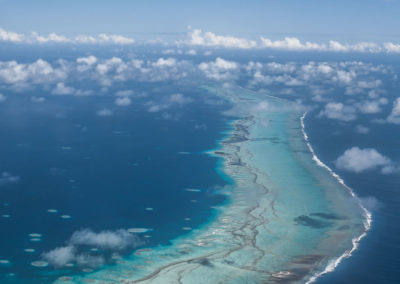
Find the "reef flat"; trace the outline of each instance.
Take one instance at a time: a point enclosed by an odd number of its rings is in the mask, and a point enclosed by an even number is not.
[[[220,141],[220,147],[208,153],[220,157],[219,171],[231,180],[231,184],[222,190],[229,198],[229,202],[215,208],[215,216],[207,223],[172,241],[170,245],[138,250],[130,256],[97,271],[74,277],[59,278],[58,283],[197,283],[300,283],[311,282],[337,265],[343,257],[350,254],[369,226],[369,216],[352,192],[331,172],[317,164],[304,136],[303,110],[297,109],[287,101],[239,88],[217,88],[209,86],[205,89],[230,102],[234,106],[231,112],[236,118],[231,123],[232,128],[226,139]]]

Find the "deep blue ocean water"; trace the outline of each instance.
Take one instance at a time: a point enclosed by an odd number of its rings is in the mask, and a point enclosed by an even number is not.
[[[64,245],[74,231],[88,227],[96,231],[138,227],[153,228],[143,246],[157,246],[185,233],[181,228],[188,226],[194,228],[213,217],[212,207],[226,200],[217,191],[228,182],[214,170],[218,165],[218,160],[202,152],[217,147],[217,142],[228,128],[227,118],[220,112],[229,108],[226,104],[212,106],[204,103],[208,95],[190,85],[164,82],[160,83],[130,83],[110,89],[109,94],[88,97],[48,96],[45,103],[40,104],[31,101],[31,96],[47,96],[42,90],[32,90],[26,93],[7,94],[7,102],[0,104],[0,173],[7,172],[20,177],[20,182],[0,187],[0,215],[9,214],[12,218],[0,218],[0,259],[10,260],[11,264],[0,264],[0,282],[11,272],[40,282],[38,270],[29,264],[39,259],[41,253]],[[371,209],[373,216],[373,227],[351,258],[347,259],[333,272],[322,277],[316,283],[399,283],[400,255],[399,237],[400,231],[400,178],[400,174],[382,175],[378,170],[355,174],[335,169],[334,161],[347,149],[354,146],[376,149],[396,162],[400,161],[400,133],[398,125],[371,123],[372,116],[360,116],[356,121],[345,123],[318,117],[317,110],[308,115],[305,122],[310,141],[318,157],[340,175],[359,197],[376,199],[376,205]],[[214,55],[244,63],[250,60],[289,62],[361,60],[378,64],[390,64],[398,67],[398,59],[387,56],[341,54],[277,53],[266,54],[256,51],[250,54],[236,51],[215,51]],[[16,59],[21,62],[31,62],[41,58],[51,61],[60,58],[71,60],[87,54],[110,57],[110,50],[82,50],[33,47],[27,52],[22,48],[11,49],[1,45],[1,61]],[[180,119],[164,119],[161,114],[149,113],[145,106],[147,99],[161,100],[172,93],[183,93],[193,100],[189,107],[176,107],[170,111]],[[138,98],[128,107],[115,107],[113,94],[118,88],[131,89],[148,96]],[[117,51],[127,57],[136,56],[146,60],[160,57],[159,50],[147,51],[143,48],[133,52]],[[380,75],[392,100],[398,96],[400,87],[388,77]],[[113,109],[113,116],[100,118],[95,113],[105,107]],[[353,130],[356,124],[367,125],[370,129],[369,134],[358,134]],[[289,99],[307,99],[308,94],[300,92],[293,95],[282,96]],[[30,242],[30,233],[39,233],[43,235],[41,242]],[[388,104],[383,113],[372,117],[379,118],[390,113],[391,104]],[[202,62],[205,57],[199,56],[192,59],[195,64]],[[343,89],[335,93],[336,98],[344,98]],[[269,91],[279,93],[279,86],[271,86]],[[36,249],[35,253],[24,252],[27,247]],[[200,189],[200,192],[187,192],[187,188]],[[48,213],[47,209],[57,209],[58,213]],[[56,273],[47,279],[54,279],[61,275]],[[69,219],[60,218],[61,215],[71,215]],[[245,85],[247,78],[237,80]],[[86,86],[97,91],[99,86]],[[155,208],[151,212],[145,208]],[[68,273],[78,272],[73,269]]]
[[[95,112],[104,107],[112,106],[115,98],[111,96],[95,97],[53,97],[40,104],[31,101],[29,96],[21,94],[13,97],[0,106],[0,171],[20,176],[20,182],[3,186],[0,191],[0,214],[10,214],[11,218],[0,218],[1,233],[0,258],[10,260],[12,265],[0,265],[0,279],[11,272],[31,278],[38,277],[37,268],[30,266],[31,262],[40,259],[41,253],[64,245],[74,231],[90,227],[94,232],[136,227],[152,228],[151,238],[142,239],[144,246],[157,246],[183,234],[182,227],[195,227],[207,221],[213,215],[211,207],[225,201],[216,191],[227,183],[214,170],[218,160],[201,152],[217,146],[217,141],[228,127],[226,119],[220,112],[228,106],[223,105],[211,107],[199,100],[196,91],[158,84],[152,88],[163,88],[164,92],[153,94],[161,100],[171,88],[176,92],[182,92],[193,100],[191,108],[171,110],[180,116],[180,120],[164,119],[160,115],[148,113],[140,99],[130,106],[120,107],[111,117],[98,117]],[[31,242],[30,233],[43,234],[41,242]],[[24,252],[25,248],[35,248],[35,253]],[[187,188],[200,189],[200,192],[187,192]],[[58,213],[48,213],[47,209],[57,209]],[[59,218],[64,215],[71,215],[70,219]]]
[[[400,161],[400,135],[399,126],[387,124],[368,124],[371,131],[367,134],[361,134],[355,133],[353,124],[336,123],[326,119],[316,118],[315,113],[311,113],[306,120],[306,129],[313,147],[319,158],[338,173],[360,198],[372,198],[376,201],[368,209],[372,211],[373,224],[366,238],[361,241],[359,249],[354,253],[352,257],[344,260],[333,273],[327,274],[316,282],[321,284],[336,283],[399,283],[400,261],[400,248],[399,244],[400,226],[400,197],[399,193],[400,185],[400,174],[382,174],[376,170],[372,170],[360,173],[351,173],[335,169],[334,161],[347,149],[354,146],[358,146],[362,148],[373,148],[396,161]],[[360,118],[361,123],[367,122],[365,118]]]

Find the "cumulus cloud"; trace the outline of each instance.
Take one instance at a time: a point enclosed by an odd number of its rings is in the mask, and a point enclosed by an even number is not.
[[[134,39],[126,37],[121,35],[113,34],[107,34],[103,33],[96,36],[84,35],[80,35],[73,37],[69,37],[57,34],[53,32],[46,35],[41,35],[36,32],[32,32],[29,34],[16,33],[11,31],[7,31],[1,28],[0,29],[0,41],[16,43],[39,44],[45,44],[49,43],[58,44],[108,44],[127,45],[135,43]]]
[[[76,249],[72,246],[66,246],[64,247],[59,247],[43,254],[43,258],[47,261],[52,265],[56,267],[60,267],[64,266],[69,263],[74,261],[75,259],[75,253]]]
[[[249,84],[252,85],[284,85],[290,87],[305,86],[316,96],[315,100],[324,101],[323,95],[331,86],[338,87],[345,87],[347,93],[355,94],[365,92],[367,89],[369,93],[373,92],[375,95],[374,99],[378,99],[383,83],[379,80],[374,79],[374,75],[390,72],[390,68],[382,66],[377,66],[367,63],[350,61],[336,62],[320,62],[310,61],[306,63],[294,62],[281,63],[277,62],[272,62],[264,63],[251,61],[245,65],[241,66],[248,75],[253,77]],[[366,80],[373,83],[367,85]]]
[[[383,206],[383,205],[377,198],[370,196],[365,197],[359,198],[359,199],[364,206],[370,211],[379,211]]]
[[[0,93],[0,103],[6,100],[7,99],[6,96]]]
[[[52,94],[57,95],[69,95],[74,93],[75,91],[76,90],[72,87],[69,87],[64,84],[63,82],[58,82],[60,83],[57,83],[56,87],[52,90]]]
[[[236,37],[218,35],[211,32],[204,32],[199,29],[189,30],[189,38],[188,43],[189,45],[214,47],[233,48],[248,49],[256,48],[260,49],[264,48],[281,50],[296,51],[309,51],[332,52],[352,52],[375,53],[400,53],[400,44],[388,42],[384,43],[364,42],[352,43],[342,43],[334,40],[330,40],[325,43],[319,43],[307,41],[302,41],[298,38],[289,36],[279,40],[274,40],[264,37],[260,37],[259,41],[250,40]]]
[[[103,231],[96,233],[89,229],[84,229],[74,233],[70,239],[69,243],[76,246],[81,245],[92,246],[104,249],[115,250],[123,250],[130,247],[138,245],[138,237],[130,233],[126,230],[108,231]]]
[[[400,124],[400,97],[394,101],[393,106],[391,113],[387,118],[387,121],[391,123]]]
[[[400,53],[400,44],[396,44],[389,42],[385,43],[384,44],[384,49],[389,53]]]
[[[4,186],[8,184],[17,183],[20,181],[20,177],[15,175],[12,175],[8,172],[2,172],[2,174],[0,176],[0,187]]]
[[[197,51],[193,49],[188,50],[186,53],[188,55],[193,55],[193,56],[197,55]]]
[[[176,80],[181,79],[187,76],[189,72],[193,73],[197,68],[189,62],[182,60],[178,60],[171,58],[160,58],[153,61],[144,61],[136,59],[126,60],[116,57],[101,59],[91,56],[86,57],[81,57],[73,61],[67,61],[61,59],[51,63],[41,59],[31,63],[19,63],[15,61],[0,61],[0,84],[8,86],[12,89],[17,91],[38,86],[42,86],[46,91],[51,88],[54,94],[90,95],[92,91],[73,89],[75,86],[67,86],[67,81],[81,82],[93,81],[104,86],[109,86],[116,82],[132,81],[151,82],[155,82],[167,80]]]
[[[373,101],[365,101],[358,103],[357,102],[357,107],[360,111],[362,113],[370,114],[382,112],[381,111],[380,105],[381,105],[380,101],[376,100]]]
[[[278,49],[291,50],[321,50],[327,47],[323,45],[309,42],[302,43],[298,38],[292,37],[287,37],[283,39],[285,40],[279,40],[273,41],[267,38],[261,37],[261,45],[262,47]]]
[[[155,113],[168,108],[168,105],[166,104],[157,104],[153,102],[149,102],[147,105],[149,106],[147,110],[149,111],[147,112]]]
[[[260,37],[259,41],[229,36],[218,35],[212,32],[204,32],[199,29],[189,30],[189,39],[183,42],[177,42],[178,45],[187,44],[191,46],[200,46],[226,48],[237,48],[241,49],[266,48],[282,50],[299,51],[347,52],[382,53],[400,53],[400,44],[389,42],[382,43],[366,42],[362,42],[350,44],[331,40],[325,43],[319,43],[307,41],[302,41],[298,38],[289,36],[279,40],[274,40],[264,37]],[[29,34],[18,33],[0,28],[0,41],[14,43],[37,44],[103,44],[130,45],[135,43],[134,39],[122,35],[101,33],[97,35],[79,35],[72,37],[57,34],[53,32],[46,35],[40,34],[36,32],[32,32]],[[197,52],[191,48],[186,54],[193,55]],[[151,39],[151,43],[158,42]]]
[[[277,76],[266,75],[260,74],[262,73],[258,71],[254,73],[253,80],[251,83],[252,85],[261,83],[266,85],[279,84],[283,84],[287,86],[301,86],[305,84],[304,82],[298,79],[286,74]]]
[[[109,256],[109,254],[99,255],[93,255],[88,248],[97,248],[112,253],[135,248],[136,247],[143,244],[137,236],[123,229],[112,231],[102,231],[97,233],[89,229],[83,229],[73,233],[66,246],[58,247],[50,251],[43,253],[42,256],[47,262],[56,267],[62,267],[68,264],[72,264],[74,263],[79,266],[91,267],[95,268],[103,264]]]
[[[160,58],[157,61],[152,64],[153,66],[160,67],[172,67],[176,65],[176,59],[172,58],[166,58],[168,59]]]
[[[368,134],[369,132],[369,128],[362,125],[358,125],[355,127],[355,131],[360,134]]]
[[[134,39],[128,38],[121,35],[111,34],[111,35],[103,33],[101,34],[99,34],[97,40],[98,43],[110,43],[123,45],[128,44],[132,44],[134,43]]]
[[[77,58],[76,62],[79,63],[83,63],[88,65],[92,65],[96,63],[98,60],[95,56],[91,55],[92,56],[84,57]]]
[[[129,106],[131,103],[131,99],[128,97],[119,97],[115,100],[115,104],[119,106]]]
[[[76,262],[78,266],[90,267],[91,268],[96,268],[104,264],[105,260],[103,256],[95,256],[88,254],[80,254],[76,256]]]
[[[40,97],[32,96],[31,99],[32,102],[39,103],[45,102],[46,98],[42,97]]]
[[[344,121],[348,121],[355,120],[356,118],[356,110],[354,107],[345,105],[341,103],[331,102],[327,104],[326,104],[324,108],[319,114],[320,117],[324,116],[328,118],[333,119]]]
[[[336,41],[330,40],[327,44],[323,43],[315,43],[307,41],[303,42],[299,39],[295,37],[286,37],[282,40],[276,40],[274,41],[267,38],[261,37],[261,45],[262,47],[278,49],[282,50],[301,51],[318,51],[341,52],[371,52],[373,53],[382,51],[382,47],[380,47],[374,43],[363,42],[354,44],[341,43]]]
[[[384,99],[380,96],[385,92],[381,90],[383,83],[373,77],[377,73],[390,72],[390,68],[382,67],[360,62],[316,62],[312,61],[304,63],[294,62],[281,63],[277,62],[251,62],[243,64],[218,57],[212,61],[206,61],[197,65],[189,61],[162,57],[151,60],[123,59],[118,57],[100,58],[91,55],[84,57],[80,57],[72,61],[56,60],[51,63],[40,59],[30,63],[19,63],[15,61],[0,62],[0,84],[14,91],[23,91],[30,88],[42,87],[46,92],[50,89],[54,94],[91,95],[93,90],[80,90],[76,88],[82,82],[89,82],[102,88],[125,82],[156,82],[170,80],[180,80],[184,78],[195,76],[203,76],[209,79],[223,81],[234,81],[243,73],[250,87],[259,87],[263,85],[285,85],[285,94],[295,94],[295,88],[308,89],[314,101],[323,102],[331,102],[325,95],[334,87],[342,87],[366,91],[375,97],[353,105],[358,112],[373,113],[379,111]],[[131,90],[122,90],[115,93],[116,97],[135,97]],[[119,99],[116,103],[122,105],[130,103],[128,99]],[[315,94],[317,89],[326,91]],[[70,82],[77,82],[78,84],[72,86]],[[371,85],[365,82],[373,82]]]
[[[83,72],[89,70],[93,65],[97,63],[98,59],[94,56],[90,55],[92,56],[85,57],[81,57],[76,59],[77,65],[78,63],[77,69],[79,72]]]
[[[156,113],[157,112],[168,109],[174,106],[175,105],[182,106],[186,104],[190,103],[194,100],[182,94],[176,93],[178,94],[172,94],[166,97],[163,101],[159,102],[149,101],[146,104],[148,112]],[[166,114],[164,115],[168,116],[170,115]],[[168,118],[170,117],[166,117],[164,118]]]
[[[218,47],[233,48],[247,49],[256,47],[258,45],[255,41],[238,38],[229,36],[225,36],[217,35],[211,32],[203,32],[199,29],[191,30],[189,44],[193,45],[202,46]]]
[[[381,154],[373,148],[368,148],[362,149],[358,147],[352,147],[344,152],[335,162],[335,164],[338,169],[345,170],[353,172],[358,173],[365,171],[372,170],[380,168],[382,173],[386,174],[393,173],[397,171],[397,169],[393,162],[387,157]]]
[[[133,91],[131,90],[120,90],[122,91],[118,91],[114,94],[117,96],[122,97],[128,97],[133,95]]]
[[[85,267],[96,268],[104,264],[105,260],[104,256],[98,255],[92,255],[87,252],[79,253],[77,248],[73,246],[69,245],[68,246],[60,247],[54,249],[50,251],[46,252],[42,254],[43,259],[47,261],[51,265],[57,268],[63,267],[69,264],[75,264],[81,267]]]
[[[14,32],[3,30],[5,29],[0,28],[0,39],[1,41],[14,42],[22,42],[24,38],[24,36],[23,34],[19,34]]]
[[[238,70],[239,68],[239,64],[235,62],[225,60],[219,57],[214,61],[212,62],[203,62],[197,67],[202,71],[203,71],[206,76],[206,77],[217,80],[223,80],[228,79],[232,77],[232,71]]]
[[[0,83],[3,83],[11,85],[15,87],[24,87],[28,86],[32,84],[48,84],[64,80],[67,76],[67,70],[62,66],[57,67],[59,68],[54,68],[51,64],[44,60],[40,59],[32,63],[19,63],[15,61],[0,61]]]
[[[102,109],[97,112],[98,117],[99,116],[110,116],[114,113],[109,109],[105,108]]]
[[[169,96],[168,100],[169,102],[174,104],[174,103],[182,105],[182,104],[186,104],[192,102],[192,99],[185,96],[183,94],[177,93],[178,94],[173,94]]]

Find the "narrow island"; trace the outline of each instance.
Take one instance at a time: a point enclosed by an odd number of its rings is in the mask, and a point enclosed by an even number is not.
[[[220,147],[207,153],[219,157],[220,162],[217,171],[230,182],[221,192],[229,197],[227,202],[215,208],[215,213],[209,222],[172,241],[171,245],[137,250],[130,256],[114,265],[109,265],[97,271],[73,277],[60,278],[57,283],[144,283],[148,284],[185,283],[311,283],[323,274],[333,270],[341,261],[355,250],[371,225],[371,215],[361,204],[354,194],[337,175],[317,158],[308,140],[304,124],[305,112],[292,107],[288,101],[236,87],[228,88],[205,86],[205,90],[227,100],[233,105],[232,114],[235,118],[231,123],[231,129],[225,139],[219,142]]]

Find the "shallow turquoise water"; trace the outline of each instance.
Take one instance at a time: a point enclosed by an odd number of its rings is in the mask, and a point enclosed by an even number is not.
[[[101,283],[105,281],[132,281],[136,283],[284,283],[289,281],[306,282],[312,277],[335,266],[335,261],[355,246],[352,240],[362,235],[365,229],[365,213],[351,193],[329,172],[316,164],[303,136],[300,118],[303,113],[290,108],[285,101],[249,92],[242,89],[214,89],[209,87],[208,90],[230,101],[235,106],[232,114],[240,117],[232,123],[233,129],[228,138],[221,142],[222,147],[209,153],[224,158],[220,169],[234,181],[221,191],[229,197],[229,202],[218,207],[217,212],[210,222],[173,241],[171,245],[144,249],[137,251],[129,257],[99,271],[71,279],[71,283]],[[69,278],[62,278],[62,283],[68,282]]]

